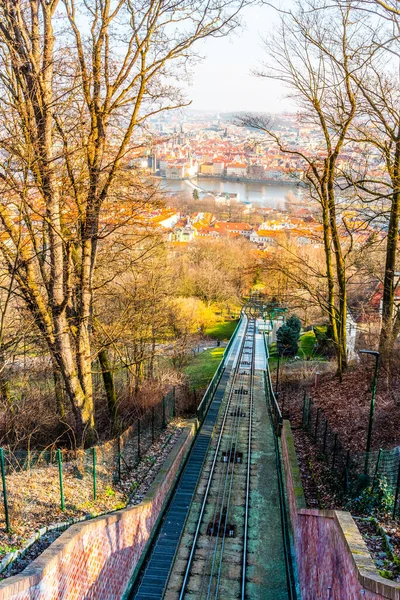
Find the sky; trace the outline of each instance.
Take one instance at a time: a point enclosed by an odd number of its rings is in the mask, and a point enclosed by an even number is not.
[[[238,111],[280,112],[293,109],[293,105],[284,98],[285,90],[276,82],[252,75],[252,70],[260,69],[265,56],[263,41],[277,21],[277,14],[271,7],[263,6],[250,6],[242,11],[243,27],[229,37],[216,39],[212,38],[207,39],[197,46],[197,50],[205,59],[196,66],[192,76],[192,84],[186,88],[186,92],[188,99],[192,100],[191,108],[198,110],[210,110],[223,112]]]

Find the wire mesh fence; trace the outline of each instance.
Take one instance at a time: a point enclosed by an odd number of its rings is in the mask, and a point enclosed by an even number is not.
[[[306,430],[325,458],[335,483],[348,495],[354,497],[358,495],[368,481],[371,491],[379,482],[383,482],[388,491],[392,514],[393,518],[400,518],[400,446],[389,450],[379,450],[368,452],[352,453],[343,444],[338,434],[330,425],[321,408],[316,406],[310,397],[305,392],[303,402],[302,426]]]
[[[145,410],[139,418],[119,436],[109,441],[88,449],[62,449],[54,447],[41,451],[32,451],[12,450],[6,447],[0,448],[0,463],[2,479],[2,488],[0,508],[0,521],[4,522],[7,530],[12,529],[14,523],[29,519],[35,523],[41,523],[44,514],[52,516],[61,510],[68,513],[81,515],[93,512],[99,513],[124,506],[131,490],[117,485],[128,476],[146,454],[159,435],[175,416],[175,390],[173,389],[155,405]]]

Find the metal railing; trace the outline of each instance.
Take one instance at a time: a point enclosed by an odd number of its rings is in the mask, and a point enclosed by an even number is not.
[[[267,361],[267,367],[264,373],[264,383],[268,409],[274,431],[274,442],[279,499],[284,550],[287,586],[288,590],[288,596],[290,600],[297,600],[299,597],[298,579],[295,564],[293,560],[294,552],[291,531],[290,518],[287,503],[285,488],[285,480],[282,456],[280,442],[279,438],[281,437],[283,424],[283,417],[276,397],[273,388],[269,366],[269,351],[264,332],[263,337]]]
[[[51,519],[57,517],[59,509],[81,514],[95,513],[122,507],[129,495],[117,485],[120,481],[128,478],[130,473],[146,454],[161,432],[175,416],[175,390],[173,389],[156,404],[144,410],[139,418],[119,436],[109,441],[87,449],[62,449],[55,447],[41,451],[13,450],[7,447],[0,448],[0,465],[2,480],[2,489],[0,505],[0,521],[4,520],[8,532],[15,523],[24,520],[34,519],[38,507],[43,506]]]
[[[392,512],[393,519],[400,515],[400,446],[386,451],[381,449],[369,452],[352,453],[341,440],[339,435],[331,426],[322,409],[314,404],[311,398],[305,392],[303,402],[302,425],[318,448],[325,459],[333,480],[341,491],[353,498],[360,493],[360,481],[366,476],[370,484],[370,489],[374,489],[379,481],[383,482],[391,496]]]
[[[229,353],[238,331],[242,323],[243,313],[242,313],[235,329],[224,351],[222,359],[210,383],[209,384],[197,409],[197,417],[200,423],[203,421],[215,392],[222,376]]]
[[[266,354],[267,364],[267,369],[264,374],[265,380],[265,385],[266,395],[268,400],[273,424],[276,435],[279,437],[281,436],[283,420],[281,411],[276,397],[273,388],[270,371],[268,363],[269,359],[269,351],[265,336],[265,334],[263,334],[264,345]]]

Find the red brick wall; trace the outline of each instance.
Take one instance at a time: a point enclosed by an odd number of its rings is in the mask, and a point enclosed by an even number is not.
[[[95,600],[116,600],[121,598],[147,541],[194,434],[194,425],[184,430],[178,444],[171,452],[143,502],[139,505],[119,511],[109,516],[101,517],[72,526],[65,532],[39,557],[21,574],[4,581],[0,585],[0,600]]]
[[[286,422],[282,434],[282,450],[285,469],[288,498],[302,600],[355,600],[359,599],[370,600],[400,600],[400,585],[380,577],[350,513],[339,511],[326,511],[305,509],[297,463],[293,458],[293,443],[289,426]]]

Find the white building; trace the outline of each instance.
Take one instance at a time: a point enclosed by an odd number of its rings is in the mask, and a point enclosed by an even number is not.
[[[245,177],[247,173],[247,165],[243,163],[231,163],[227,165],[226,173],[228,177],[239,177],[237,178]]]
[[[185,175],[185,169],[184,165],[180,164],[169,164],[166,169],[165,171],[165,175],[167,179],[183,179]]]
[[[213,175],[216,176],[220,176],[223,174],[225,165],[224,164],[223,162],[213,162]]]

